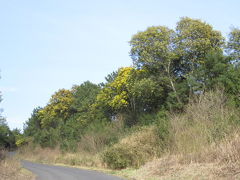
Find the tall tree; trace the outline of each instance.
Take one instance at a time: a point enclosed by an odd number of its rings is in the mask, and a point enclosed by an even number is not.
[[[150,27],[145,31],[139,32],[132,37],[130,44],[132,46],[130,54],[136,67],[146,69],[150,72],[158,76],[160,80],[166,82],[169,86],[174,92],[176,97],[179,104],[181,104],[181,101],[178,95],[175,85],[176,75],[175,73],[176,71],[177,55],[174,50],[175,45],[174,44],[175,32],[167,27],[161,26],[154,27]]]
[[[52,96],[47,106],[46,106],[38,112],[41,119],[42,119],[41,122],[42,127],[58,127],[56,126],[60,123],[65,123],[67,119],[71,116],[72,112],[72,108],[71,107],[73,100],[73,95],[71,91],[69,90],[63,89],[61,89],[58,91],[53,95]]]
[[[223,55],[223,53],[220,49],[220,51],[210,51],[206,56],[203,63],[201,63],[192,76],[193,78],[194,76],[194,82],[191,84],[195,87],[195,91],[199,91],[200,92],[216,88],[216,86],[223,86],[227,82],[233,69],[233,65],[229,62],[229,58]]]
[[[116,77],[113,81],[107,84],[100,92],[97,97],[97,105],[104,107],[112,112],[112,115],[116,115],[123,114],[128,116],[129,120],[126,124],[131,125],[136,124],[138,115],[144,112],[149,112],[153,111],[161,105],[162,105],[166,96],[165,90],[163,86],[153,80],[146,75],[146,71],[142,70],[138,70],[131,67],[127,67],[123,68],[120,68]]]
[[[96,97],[100,90],[100,86],[92,83],[89,81],[87,81],[81,84],[82,85],[77,85],[73,86],[72,91],[73,95],[73,99],[72,106],[77,112],[87,112],[91,106],[95,101]]]
[[[41,107],[38,107],[34,109],[32,113],[30,118],[28,120],[24,125],[24,134],[27,136],[34,136],[38,133],[37,132],[41,130],[41,120],[42,120],[40,116],[39,111],[43,110],[42,109]]]
[[[227,49],[229,54],[232,58],[234,60],[238,62],[240,61],[240,29],[236,28],[233,28],[229,35],[229,40],[227,45]]]
[[[72,87],[73,99],[72,106],[71,106],[74,111],[75,115],[74,113],[75,118],[79,119],[80,122],[81,120],[81,124],[85,123],[85,125],[92,122],[92,121],[96,121],[100,119],[105,119],[102,117],[103,113],[104,112],[97,111],[93,106],[94,102],[95,103],[97,95],[100,91],[101,89],[100,85],[96,85],[96,84],[89,82],[91,81],[86,81],[80,85],[76,85]]]
[[[191,92],[194,92],[194,85],[195,79],[194,74],[196,69],[198,69],[201,64],[204,64],[205,58],[208,52],[215,51],[221,51],[224,44],[224,39],[219,31],[214,30],[212,26],[200,20],[188,18],[189,17],[184,17],[177,23],[175,40],[176,44],[176,53],[179,55],[181,68],[179,70],[179,74],[187,78],[190,88]]]
[[[179,83],[184,84],[184,80],[186,79],[191,90],[194,91],[193,84],[191,84],[194,79],[193,75],[195,70],[202,64],[207,53],[213,50],[221,50],[224,43],[224,40],[220,32],[216,31],[208,24],[202,21],[185,17],[180,19],[178,23],[175,31],[163,26],[150,27],[146,31],[140,32],[133,36],[129,44],[132,46],[130,54],[136,67],[146,69],[161,81],[167,84],[174,94],[179,105],[182,104],[184,100],[180,92],[183,90],[177,88]]]

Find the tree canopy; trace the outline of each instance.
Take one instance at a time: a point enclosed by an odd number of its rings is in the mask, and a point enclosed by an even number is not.
[[[130,55],[132,59],[133,65],[128,67],[123,67],[107,75],[104,82],[97,84],[87,81],[79,85],[75,85],[69,90],[65,89],[61,89],[54,93],[45,107],[34,109],[32,115],[26,123],[24,131],[24,135],[33,137],[35,142],[43,146],[54,146],[58,144],[62,149],[76,148],[77,141],[82,138],[89,129],[96,131],[117,121],[122,121],[125,127],[131,127],[140,123],[147,124],[154,121],[146,117],[155,114],[164,111],[183,112],[185,106],[192,96],[198,95],[214,89],[217,87],[221,87],[236,106],[240,106],[240,71],[238,62],[240,57],[240,30],[236,28],[232,29],[227,40],[216,30],[209,24],[198,19],[192,19],[187,17],[183,17],[177,22],[175,30],[164,26],[153,26],[148,28],[133,35],[129,43],[131,48]]]

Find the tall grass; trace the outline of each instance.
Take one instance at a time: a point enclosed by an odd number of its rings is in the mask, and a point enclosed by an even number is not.
[[[190,102],[186,107],[185,112],[181,114],[172,114],[170,118],[171,126],[172,143],[170,150],[172,154],[183,154],[196,153],[204,151],[206,147],[214,143],[218,143],[218,142],[226,137],[234,131],[238,129],[239,117],[239,113],[234,107],[228,106],[226,98],[221,90],[218,90],[214,92],[209,92],[194,98]]]
[[[20,161],[14,157],[9,157],[7,156],[7,152],[3,150],[1,150],[0,153],[0,180],[33,180],[34,176],[29,172],[21,167]]]
[[[110,146],[118,142],[118,141],[124,134],[125,133],[123,121],[114,121],[116,122],[108,123],[95,123],[90,126],[87,130],[85,134],[81,137],[81,139],[78,144],[78,151],[81,152],[87,152],[91,154],[95,154],[100,152],[106,148],[106,146]]]

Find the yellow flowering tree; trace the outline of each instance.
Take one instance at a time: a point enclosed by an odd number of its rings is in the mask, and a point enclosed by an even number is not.
[[[163,104],[164,99],[166,96],[164,89],[160,84],[148,77],[148,72],[144,70],[138,70],[134,68],[130,67],[125,67],[119,69],[117,74],[114,80],[107,84],[105,86],[100,92],[97,97],[97,103],[96,101],[97,106],[102,107],[106,107],[107,110],[112,112],[112,114],[117,114],[122,113],[126,114],[136,121],[139,114],[145,112],[150,112],[158,107]]]
[[[42,127],[52,126],[55,127],[60,122],[65,122],[67,119],[71,114],[71,105],[73,101],[73,96],[71,90],[61,89],[53,95],[52,96],[47,106],[46,106],[38,112],[41,122]]]

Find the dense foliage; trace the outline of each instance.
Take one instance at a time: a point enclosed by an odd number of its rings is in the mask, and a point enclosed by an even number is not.
[[[82,138],[86,138],[87,134],[94,133],[100,135],[108,136],[105,132],[109,132],[110,138],[100,138],[108,146],[117,142],[117,137],[110,131],[103,127],[114,128],[110,125],[121,121],[125,129],[137,125],[147,125],[155,123],[159,130],[158,132],[160,141],[163,146],[169,134],[168,129],[169,125],[164,115],[168,111],[177,112],[181,112],[192,96],[200,95],[217,87],[223,89],[226,95],[237,108],[240,104],[240,71],[239,67],[240,47],[240,30],[235,28],[230,32],[228,41],[226,41],[219,31],[214,30],[212,26],[200,20],[185,17],[180,19],[174,30],[164,26],[155,26],[147,28],[146,30],[135,34],[130,41],[131,50],[130,55],[133,61],[133,66],[120,68],[106,77],[106,82],[99,84],[95,84],[88,81],[79,85],[75,85],[69,90],[61,89],[54,93],[46,106],[34,109],[32,115],[25,124],[24,133],[25,137],[32,137],[34,143],[39,144],[43,147],[55,147],[58,145],[64,150],[76,150],[79,142]],[[119,147],[115,146],[109,152],[108,157],[112,158],[112,152],[119,152]],[[120,163],[119,168],[129,162]],[[124,132],[116,129],[116,133]]]

